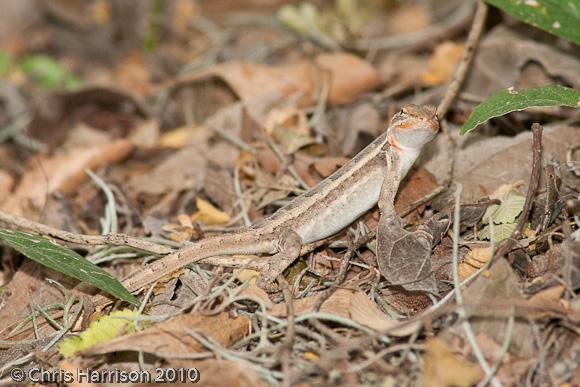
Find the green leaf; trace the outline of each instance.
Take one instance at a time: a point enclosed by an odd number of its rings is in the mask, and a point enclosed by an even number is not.
[[[493,239],[494,243],[496,243],[500,241],[510,237],[516,226],[516,223],[509,223],[505,224],[499,224],[493,226],[493,237],[491,234],[491,226],[489,225],[485,226],[482,230],[478,232],[477,237],[480,240],[488,240]]]
[[[7,51],[0,50],[0,78],[5,77],[3,76],[7,73],[12,61],[10,56]]]
[[[91,347],[96,344],[105,343],[123,334],[135,332],[135,327],[133,323],[133,318],[137,318],[139,314],[137,311],[132,311],[128,309],[113,312],[106,316],[102,316],[98,320],[91,322],[88,328],[79,335],[63,339],[59,345],[60,353],[66,358],[70,358],[77,352]],[[139,326],[143,326],[146,324],[140,323]]]
[[[499,8],[503,11],[524,22],[580,45],[580,0],[486,0],[486,2]]]
[[[73,88],[81,82],[61,64],[51,57],[44,55],[32,55],[23,58],[20,64],[23,71],[32,79],[42,86],[48,89],[63,88]]]
[[[478,125],[483,123],[492,118],[504,115],[511,112],[523,110],[530,107],[549,106],[566,106],[580,108],[580,91],[566,87],[557,85],[548,86],[526,89],[517,91],[510,88],[499,92],[490,97],[476,107],[461,128],[460,133],[464,134],[472,130]]]
[[[515,223],[516,219],[523,209],[525,199],[522,195],[512,194],[508,198],[504,199],[500,205],[493,205],[488,207],[484,215],[483,220],[484,225],[488,223],[489,216],[491,216],[494,223],[495,224]]]
[[[27,257],[49,268],[80,280],[106,292],[115,297],[135,305],[139,305],[138,299],[134,296],[116,279],[109,274],[74,251],[40,236],[18,231],[9,230],[0,228],[0,239],[2,239],[10,246]]]

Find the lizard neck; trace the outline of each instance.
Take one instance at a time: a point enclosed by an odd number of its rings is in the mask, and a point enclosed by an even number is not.
[[[411,148],[407,147],[401,147],[398,149],[394,149],[396,156],[397,161],[396,163],[399,170],[399,175],[402,180],[411,168],[415,162],[419,155],[422,149]]]

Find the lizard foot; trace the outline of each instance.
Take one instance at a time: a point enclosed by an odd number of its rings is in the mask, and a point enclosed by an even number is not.
[[[279,244],[277,253],[270,257],[266,263],[265,263],[260,276],[257,281],[257,285],[268,293],[274,293],[279,291],[279,286],[275,283],[275,279],[291,264],[299,257],[302,245],[302,241],[299,235],[290,229],[282,234]]]

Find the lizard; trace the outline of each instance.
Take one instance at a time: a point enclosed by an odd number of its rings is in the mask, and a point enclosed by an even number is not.
[[[249,227],[236,232],[205,238],[165,256],[147,265],[140,271],[121,282],[131,292],[136,292],[187,265],[211,257],[233,255],[252,255],[261,254],[270,255],[259,280],[258,285],[266,285],[272,281],[299,256],[303,246],[330,237],[345,228],[377,204],[382,191],[396,193],[400,183],[416,160],[424,146],[435,137],[439,129],[439,123],[434,105],[421,106],[408,104],[396,113],[385,131],[347,163],[311,189],[293,199],[290,203],[269,216]],[[112,301],[101,294],[92,299],[94,307],[99,308]]]

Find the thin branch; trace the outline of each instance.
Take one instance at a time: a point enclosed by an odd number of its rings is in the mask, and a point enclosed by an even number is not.
[[[484,26],[488,11],[488,5],[482,0],[478,0],[477,7],[471,29],[468,35],[463,55],[451,81],[443,98],[437,109],[438,114],[440,119],[443,119],[456,96],[464,80],[471,63],[481,35]]]
[[[455,195],[455,205],[453,231],[453,281],[455,293],[455,299],[458,306],[458,315],[463,319],[462,326],[463,330],[475,356],[483,370],[486,376],[486,380],[489,379],[490,383],[495,387],[501,387],[499,381],[494,377],[492,369],[487,362],[477,342],[473,331],[469,322],[469,318],[464,307],[459,274],[459,249],[460,227],[460,202],[462,187],[459,183]]]
[[[522,212],[518,219],[516,226],[510,237],[505,242],[501,244],[493,258],[494,261],[508,253],[520,238],[525,223],[529,215],[539,183],[541,170],[542,158],[542,135],[543,127],[537,123],[532,124],[533,142],[532,147],[533,151],[532,170],[530,177],[527,194]]]
[[[277,278],[277,281],[282,290],[287,311],[287,318],[288,324],[283,342],[279,350],[279,356],[281,360],[284,377],[282,385],[286,387],[292,386],[291,377],[291,366],[290,362],[295,334],[295,320],[293,300],[289,284],[281,273]]]

